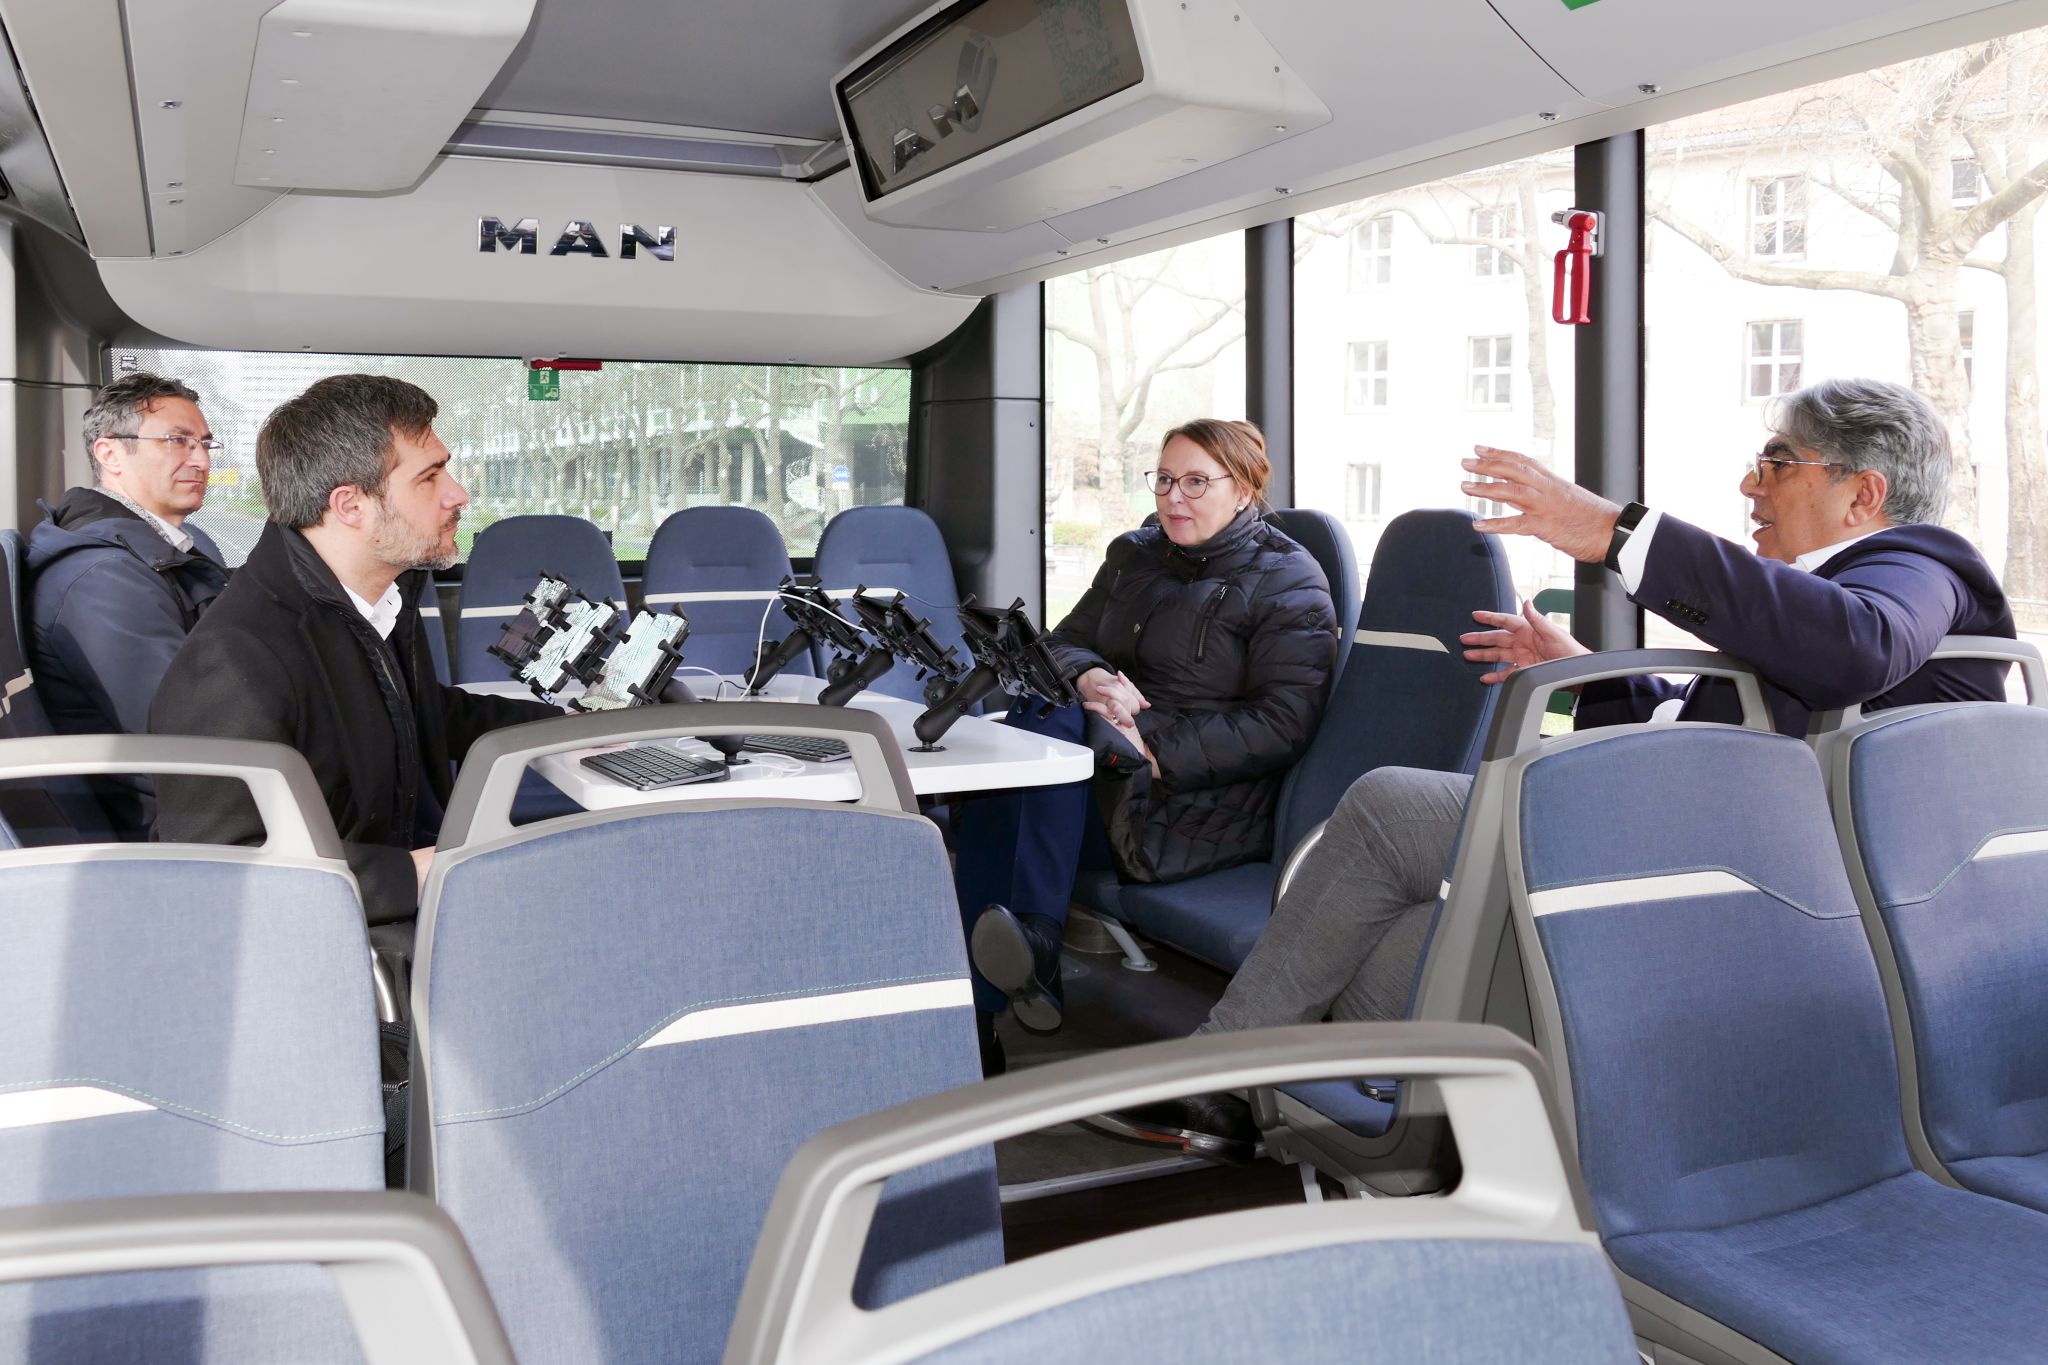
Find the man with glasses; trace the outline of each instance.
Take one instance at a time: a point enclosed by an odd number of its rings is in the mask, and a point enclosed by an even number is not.
[[[63,733],[140,733],[146,731],[148,711],[166,668],[203,611],[228,582],[217,546],[188,519],[204,503],[213,455],[218,448],[192,389],[175,380],[138,372],[99,389],[85,415],[82,434],[93,466],[94,486],[70,488],[29,536],[26,564],[27,643],[31,673],[54,728]],[[92,785],[118,835],[132,839],[146,838],[155,802],[148,781],[139,779],[95,779]]]
[[[1951,446],[1939,415],[1910,389],[1876,380],[1826,381],[1781,399],[1770,414],[1771,438],[1743,467],[1740,491],[1750,504],[1754,552],[1636,502],[1620,507],[1518,454],[1480,446],[1465,462],[1464,493],[1505,503],[1509,514],[1476,523],[1483,532],[1533,535],[1583,563],[1607,565],[1634,602],[1759,670],[1778,731],[1803,737],[1812,711],[1861,703],[1867,710],[1949,700],[2002,699],[2004,667],[1981,661],[1929,661],[1945,634],[2014,636],[2014,616],[1989,566],[1973,545],[1938,524],[1948,497]],[[1472,780],[1461,774],[1384,767],[1361,777],[1345,794],[1254,948],[1198,1032],[1229,1031],[1302,1022],[1403,1018]],[[1686,687],[1652,678],[1588,683],[1576,707],[1578,729],[1663,718],[1733,723],[1741,714],[1732,681],[1706,678]],[[1258,1134],[1243,1100],[1206,1094],[1109,1116],[1116,1130],[1225,1157],[1248,1155]],[[1484,629],[1463,636],[1466,659],[1498,666],[1481,680],[1498,684],[1517,668],[1588,651],[1527,605],[1521,615],[1473,612]]]

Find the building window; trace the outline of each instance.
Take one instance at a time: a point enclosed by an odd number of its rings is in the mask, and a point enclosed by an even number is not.
[[[1394,222],[1390,214],[1382,214],[1369,219],[1353,228],[1351,233],[1350,288],[1353,292],[1386,286],[1391,283],[1391,276]]]
[[[1469,355],[1468,405],[1472,408],[1502,408],[1510,406],[1512,397],[1513,340],[1510,335],[1469,338]]]
[[[1517,211],[1513,205],[1474,208],[1470,215],[1470,236],[1504,242],[1517,234]],[[1511,275],[1515,269],[1513,260],[1497,246],[1482,244],[1473,246],[1473,272],[1475,276],[1497,277]]]
[[[1389,395],[1389,343],[1385,341],[1361,341],[1348,344],[1347,411],[1362,412],[1387,408]]]
[[[1977,204],[1982,198],[1982,178],[1980,165],[1975,158],[1956,158],[1950,162],[1951,180],[1951,204],[1957,207],[1965,207]]]
[[[1382,479],[1382,466],[1377,462],[1349,464],[1347,471],[1345,505],[1347,519],[1353,521],[1377,520],[1380,516]]]
[[[1802,350],[1802,323],[1796,319],[1747,323],[1746,397],[1752,401],[1794,392],[1800,385]]]
[[[1475,518],[1488,519],[1514,515],[1516,510],[1501,502],[1474,496],[1467,496],[1465,500],[1466,507]]]
[[[1761,258],[1790,258],[1804,256],[1806,244],[1806,182],[1804,177],[1780,177],[1751,181],[1751,228],[1752,255]]]
[[[1959,356],[1966,379],[1966,383],[1974,384],[1973,364],[1974,356],[1974,310],[1962,310],[1958,314]]]

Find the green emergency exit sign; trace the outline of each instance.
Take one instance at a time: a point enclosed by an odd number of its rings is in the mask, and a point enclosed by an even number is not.
[[[559,371],[551,369],[528,369],[528,395],[530,401],[558,401],[560,394],[560,378]]]
[[[1596,2],[1596,0],[1563,0],[1563,3],[1568,10],[1578,10]]]

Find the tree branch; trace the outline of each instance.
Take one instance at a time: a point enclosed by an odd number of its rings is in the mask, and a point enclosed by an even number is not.
[[[1858,271],[1762,264],[1742,256],[1707,230],[1677,215],[1668,205],[1652,205],[1651,215],[1699,248],[1736,279],[1765,285],[1817,289],[1850,290],[1903,299],[1904,289],[1894,277]]]

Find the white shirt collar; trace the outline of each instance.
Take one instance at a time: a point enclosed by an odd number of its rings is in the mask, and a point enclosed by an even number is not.
[[[1883,527],[1876,531],[1864,533],[1822,548],[1797,556],[1794,562],[1795,566],[1803,571],[1811,573],[1818,570],[1835,557],[1857,543],[1890,528]]]
[[[183,553],[190,553],[196,544],[190,535],[149,510],[121,492],[110,487],[102,487],[100,491],[133,513],[175,549]]]
[[[372,604],[358,594],[346,584],[342,585],[350,601],[381,637],[388,640],[402,608],[402,597],[395,581],[390,584],[377,602]]]

